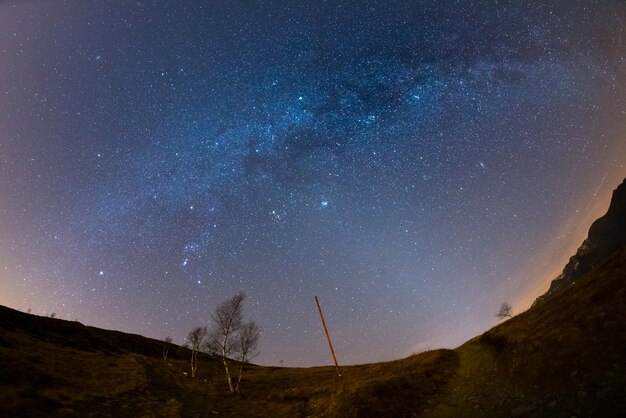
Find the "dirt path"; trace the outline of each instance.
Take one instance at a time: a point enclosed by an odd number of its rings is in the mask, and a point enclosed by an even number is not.
[[[499,378],[496,360],[489,350],[476,344],[466,344],[457,351],[460,358],[460,365],[457,373],[450,383],[446,392],[439,398],[431,401],[433,407],[424,411],[424,416],[440,417],[458,416],[489,417],[510,417],[510,412],[516,405],[524,402],[523,395],[521,398]]]

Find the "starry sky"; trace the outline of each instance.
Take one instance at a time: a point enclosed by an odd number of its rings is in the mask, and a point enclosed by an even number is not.
[[[311,1],[40,1],[0,2],[0,304],[161,339],[170,334],[179,345],[192,326],[209,324],[212,309],[240,289],[248,293],[244,311],[263,328],[258,363],[288,366],[328,364],[331,360],[313,299],[319,294],[340,363],[386,361],[428,348],[453,347],[493,326],[500,302],[509,301],[517,313],[544,291],[582,240],[591,222],[607,209],[611,191],[626,177],[626,4],[622,1]]]

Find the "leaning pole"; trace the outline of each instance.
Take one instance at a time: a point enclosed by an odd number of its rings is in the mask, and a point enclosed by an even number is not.
[[[329,346],[334,362],[338,376],[342,386],[342,389],[345,389],[345,387],[343,379],[333,347],[327,327],[325,321],[319,300],[317,295],[315,296],[315,300],[321,320]]]

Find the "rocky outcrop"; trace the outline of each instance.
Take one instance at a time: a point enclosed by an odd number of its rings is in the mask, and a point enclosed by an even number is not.
[[[595,221],[591,226],[587,237],[577,251],[575,255],[570,258],[563,271],[551,284],[550,288],[546,293],[535,300],[534,305],[548,299],[561,289],[570,285],[599,264],[615,251],[626,244],[626,179],[613,193],[609,209],[606,214]]]

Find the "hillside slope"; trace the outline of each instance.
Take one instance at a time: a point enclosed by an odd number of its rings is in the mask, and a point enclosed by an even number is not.
[[[454,350],[433,350],[390,362],[343,367],[345,389],[339,382],[333,367],[282,368],[245,365],[241,395],[229,394],[220,363],[208,355],[200,356],[199,377],[193,380],[188,374],[190,351],[181,347],[173,347],[166,362],[162,357],[163,342],[139,336],[85,326],[77,322],[35,316],[0,306],[0,417],[80,416],[105,417],[206,417],[223,416],[246,417],[512,417],[626,417],[626,233],[626,183],[616,190],[608,213],[593,224],[587,240],[565,270],[561,281],[547,297],[527,311],[495,327]]]
[[[470,416],[597,417],[620,417],[626,413],[626,272],[626,245],[598,267],[555,295],[547,303],[543,303],[493,328],[456,349],[460,362],[458,373],[451,381],[444,395],[437,401],[446,407],[435,411],[432,416],[466,416],[462,411],[472,411]]]
[[[606,214],[594,221],[589,230],[588,235],[576,252],[570,259],[559,276],[553,280],[549,289],[546,293],[536,299],[535,304],[541,303],[554,295],[561,289],[570,285],[602,262],[619,248],[626,244],[626,179],[613,191],[611,202]]]
[[[14,417],[65,416],[98,416],[135,417],[139,416],[196,417],[206,416],[287,417],[310,416],[405,416],[405,412],[422,408],[428,398],[442,391],[455,372],[458,362],[457,356],[452,350],[437,350],[393,362],[347,367],[343,369],[346,380],[346,390],[342,392],[333,367],[301,368],[277,368],[246,365],[241,396],[231,395],[228,391],[221,364],[209,356],[201,356],[198,379],[188,377],[189,350],[179,347],[173,348],[167,361],[162,360],[162,342],[134,335],[88,327],[79,323],[30,315],[4,307],[0,308],[0,416]]]
[[[525,416],[551,417],[620,416],[626,411],[626,362],[623,355],[626,347],[626,247],[623,247],[605,262],[551,299],[499,325],[455,350],[435,350],[392,362],[344,367],[346,387],[343,392],[331,367],[298,368],[246,366],[242,397],[229,395],[220,365],[207,355],[201,359],[199,379],[186,376],[188,351],[182,348],[174,349],[168,362],[161,360],[161,342],[138,336],[86,327],[78,323],[35,316],[0,307],[0,416],[253,416],[402,417],[425,416],[441,417],[456,416],[494,417]]]

